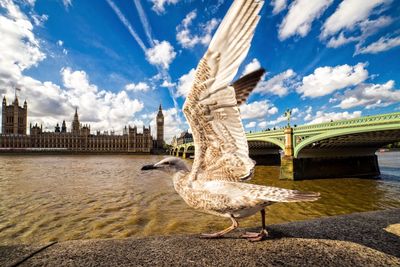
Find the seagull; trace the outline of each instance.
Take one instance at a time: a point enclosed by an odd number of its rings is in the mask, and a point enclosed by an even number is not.
[[[200,235],[205,238],[220,238],[238,227],[238,219],[261,212],[262,228],[260,232],[252,233],[248,232],[241,236],[252,241],[260,241],[268,236],[265,224],[265,207],[275,203],[284,202],[314,201],[319,199],[320,193],[298,191],[247,183],[254,175],[255,163],[249,156],[248,145],[240,115],[239,106],[245,102],[251,92],[255,88],[265,72],[262,68],[244,76],[235,82],[231,83],[249,50],[256,26],[260,18],[259,13],[263,5],[263,1],[255,0],[235,0],[217,30],[205,54],[198,64],[193,84],[183,106],[183,111],[192,131],[195,150],[195,156],[191,169],[186,164],[184,160],[176,157],[168,157],[157,163],[143,166],[141,170],[160,170],[173,174],[173,183],[176,191],[190,207],[203,212],[228,218],[232,221],[232,225],[224,230],[214,233]]]

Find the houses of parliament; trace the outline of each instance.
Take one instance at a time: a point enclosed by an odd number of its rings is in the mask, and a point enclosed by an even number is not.
[[[106,153],[110,152],[129,153],[149,153],[162,150],[164,143],[164,119],[161,104],[156,117],[157,129],[156,139],[152,138],[150,125],[147,129],[144,125],[142,132],[138,132],[137,127],[125,126],[122,135],[117,135],[112,132],[102,132],[98,131],[93,135],[90,130],[90,125],[81,125],[77,109],[75,109],[74,117],[69,131],[65,121],[55,126],[54,132],[43,131],[42,126],[29,124],[30,134],[27,134],[27,122],[28,106],[26,100],[21,108],[20,104],[16,95],[11,105],[7,105],[7,101],[4,96],[2,106],[2,131],[0,137],[0,152],[81,152]]]

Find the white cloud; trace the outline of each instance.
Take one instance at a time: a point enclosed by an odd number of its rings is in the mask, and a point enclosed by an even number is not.
[[[364,81],[368,78],[368,72],[365,68],[366,64],[364,63],[359,63],[354,66],[344,65],[333,67],[320,67],[315,69],[314,73],[307,76],[303,77],[301,86],[297,87],[296,91],[304,97],[314,98],[330,94],[337,90],[339,90],[351,86],[357,85]]]
[[[35,4],[36,0],[24,0],[24,2],[25,2],[29,5],[33,7]]]
[[[140,91],[145,92],[149,90],[150,88],[150,87],[147,83],[143,82],[140,82],[136,84],[134,83],[127,84],[125,87],[125,90],[130,91]]]
[[[385,37],[381,37],[380,39],[376,41],[365,47],[361,47],[357,49],[355,54],[375,54],[381,52],[386,51],[395,47],[400,46],[400,37],[390,38]]]
[[[362,84],[358,86],[352,90],[347,90],[343,96],[337,95],[336,99],[342,101],[336,106],[343,109],[347,109],[359,106],[365,107],[367,109],[378,107],[383,107],[391,105],[400,102],[400,90],[394,88],[395,82],[391,80],[383,84]]]
[[[275,15],[286,9],[287,5],[287,0],[272,0],[270,4],[272,4],[270,5],[274,7],[273,8],[272,13]]]
[[[306,124],[313,124],[327,122],[340,120],[357,118],[361,117],[362,112],[360,111],[354,111],[353,113],[345,112],[340,112],[336,113],[334,112],[326,113],[322,111],[317,111],[317,112],[312,121]]]
[[[308,107],[305,112],[304,121],[308,121],[312,120],[312,108],[313,110],[312,106],[308,106]]]
[[[339,6],[333,14],[327,19],[322,28],[321,38],[325,38],[338,32],[344,29],[352,29],[360,22],[368,18],[372,11],[378,6],[382,4],[390,2],[390,0],[371,0],[367,1],[363,0],[347,0],[341,2]]]
[[[242,76],[243,76],[257,70],[261,68],[261,65],[259,61],[257,60],[259,59],[254,58],[250,63],[246,65],[242,74]]]
[[[131,119],[134,114],[142,110],[144,106],[142,102],[136,99],[131,100],[125,91],[115,93],[103,90],[99,90],[97,86],[90,83],[88,75],[83,71],[74,71],[69,68],[65,68],[60,71],[62,77],[63,83],[66,89],[64,92],[71,106],[78,106],[79,108],[82,120],[92,124],[94,129],[110,129],[114,128],[118,129],[122,129],[124,123],[126,123]]]
[[[193,67],[189,72],[189,73],[182,75],[179,79],[177,90],[177,95],[179,96],[186,97],[190,91],[195,77],[196,70]]]
[[[166,80],[165,79],[161,85],[161,87],[170,88],[172,88],[176,86],[176,84],[174,83],[172,83]]]
[[[254,92],[257,93],[266,94],[268,93],[276,95],[282,97],[288,94],[289,88],[294,83],[294,79],[293,79],[296,75],[296,73],[291,69],[289,69],[285,71],[276,75],[270,79],[266,81],[261,81],[255,89]]]
[[[266,122],[268,121],[261,121],[263,122],[259,122],[258,125],[259,128],[264,129],[266,128],[268,123]]]
[[[0,15],[0,34],[1,38],[0,47],[0,75],[4,77],[12,77],[16,80],[18,80],[18,76],[20,76],[22,71],[36,65],[41,61],[45,59],[46,55],[41,50],[40,43],[33,33],[33,26],[29,19],[20,10],[12,1],[1,1],[0,6],[6,10],[6,13]]]
[[[283,116],[279,116],[277,119],[269,121],[268,124],[274,126],[275,126],[285,121],[287,121],[287,118],[286,117],[282,115]]]
[[[57,43],[58,46],[63,46],[63,41],[62,40],[58,40]]]
[[[151,48],[147,49],[146,54],[147,59],[151,64],[162,67],[163,69],[167,70],[172,62],[176,56],[176,51],[175,53],[174,48],[168,41],[164,41],[160,42],[156,40],[155,41],[155,46]]]
[[[356,46],[356,54],[360,47],[365,41],[368,37],[373,35],[379,31],[380,29],[385,27],[389,25],[393,22],[393,18],[386,16],[382,16],[373,20],[366,19],[354,25],[351,30],[342,31],[336,36],[331,36],[326,46],[336,48],[345,44],[352,42],[358,42]]]
[[[274,106],[270,108],[267,113],[270,115],[274,115],[274,114],[278,113],[278,108]]]
[[[32,14],[31,17],[36,27],[37,26],[43,26],[44,23],[48,20],[49,16],[45,14],[40,15],[34,14]]]
[[[360,40],[360,38],[355,36],[345,37],[343,32],[341,32],[337,38],[333,37],[328,41],[327,46],[329,47],[336,48],[348,43]]]
[[[243,127],[248,128],[253,128],[258,124],[254,121],[252,121],[248,123]]]
[[[64,7],[68,9],[71,5],[72,7],[72,0],[62,0]]]
[[[216,28],[218,26],[219,20],[214,18],[204,24],[200,24],[200,34],[192,34],[189,28],[191,26],[192,22],[197,16],[197,11],[195,10],[186,15],[186,17],[182,20],[181,24],[177,26],[176,30],[177,30],[176,38],[178,42],[185,48],[191,48],[198,44],[208,45],[212,37],[212,33]]]
[[[151,0],[152,4],[153,2],[153,6],[152,8],[157,14],[161,14],[165,12],[165,5],[171,5],[176,4],[180,1],[178,0]]]
[[[283,20],[279,27],[279,39],[284,40],[292,36],[297,35],[303,37],[307,35],[311,28],[311,25],[314,20],[320,17],[327,8],[332,4],[333,0],[321,0],[317,1],[301,0],[294,0],[289,7],[289,12]]]
[[[244,120],[244,119],[248,119],[261,118],[266,116],[276,114],[278,111],[278,109],[266,100],[261,100],[263,101],[255,101],[251,103],[242,104],[240,107],[241,118]]]

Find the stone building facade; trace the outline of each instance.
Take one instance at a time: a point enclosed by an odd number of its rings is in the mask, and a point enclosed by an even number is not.
[[[93,135],[90,130],[90,125],[82,125],[79,121],[79,116],[76,108],[70,132],[67,129],[65,121],[63,121],[62,126],[56,125],[54,132],[44,132],[42,126],[34,125],[30,124],[30,135],[26,135],[26,115],[24,114],[25,120],[18,120],[18,125],[11,128],[11,123],[6,123],[0,136],[0,151],[6,152],[21,151],[43,151],[66,152],[106,152],[135,153],[150,153],[153,147],[154,140],[151,135],[151,128],[143,126],[142,132],[138,131],[137,127],[125,126],[122,135],[117,135],[112,132],[102,132],[98,131]],[[3,100],[2,118],[7,117],[12,108],[9,106],[4,109],[5,104],[5,100]],[[19,105],[17,99],[13,104],[15,110],[15,105]],[[26,101],[24,107],[26,112]]]
[[[3,97],[2,106],[2,134],[13,134],[26,135],[27,123],[27,103],[25,100],[23,107],[19,107],[19,103],[17,95],[11,105],[7,105],[6,97]]]

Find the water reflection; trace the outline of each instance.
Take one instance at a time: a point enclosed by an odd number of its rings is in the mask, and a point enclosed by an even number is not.
[[[144,172],[139,169],[144,164],[160,160],[162,156],[118,156],[13,156],[1,157],[0,168],[0,244],[29,243],[76,239],[101,238],[120,238],[167,234],[207,232],[225,227],[229,222],[224,219],[196,212],[188,207],[174,191],[171,178],[160,172]],[[384,153],[381,164],[382,180],[350,179],[329,179],[293,182],[278,180],[279,167],[257,167],[253,183],[276,186],[293,189],[322,192],[322,199],[314,203],[277,204],[267,209],[267,224],[276,223],[363,211],[400,207],[400,179],[398,161],[400,153]],[[256,215],[240,222],[242,226],[259,226],[259,217]]]

